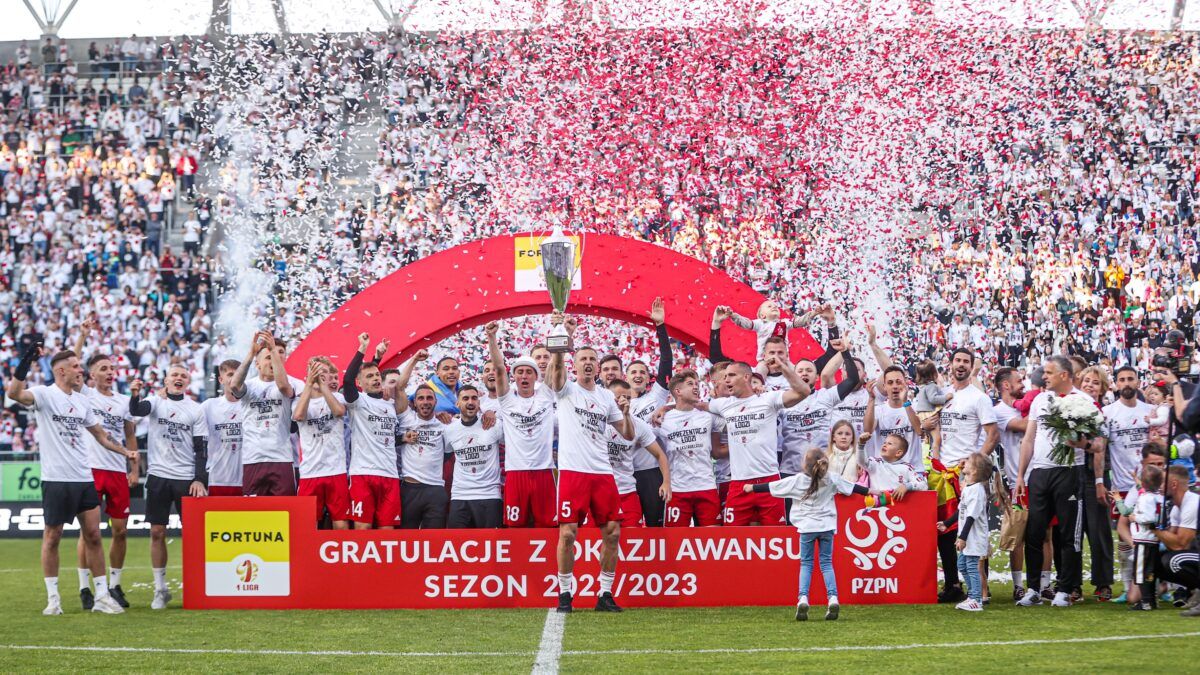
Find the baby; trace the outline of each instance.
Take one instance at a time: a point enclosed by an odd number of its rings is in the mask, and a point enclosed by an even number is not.
[[[927,359],[917,365],[915,371],[915,381],[918,386],[918,392],[913,401],[912,408],[923,419],[930,413],[936,412],[944,405],[953,399],[953,392],[943,392],[940,374],[936,366],[932,361]]]
[[[764,359],[765,346],[768,338],[779,337],[786,339],[788,330],[806,325],[816,316],[823,315],[830,324],[830,341],[839,337],[831,306],[823,305],[815,310],[789,320],[781,320],[781,311],[777,303],[771,300],[767,300],[759,305],[756,319],[750,319],[734,312],[727,307],[719,308],[727,312],[737,327],[755,331],[757,338],[757,353],[756,360],[760,362]]]

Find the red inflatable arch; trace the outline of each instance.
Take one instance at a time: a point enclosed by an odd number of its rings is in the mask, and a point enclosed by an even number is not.
[[[332,313],[297,346],[287,361],[288,372],[303,378],[306,360],[315,355],[329,355],[343,369],[356,349],[358,333],[369,331],[373,343],[386,337],[392,342],[382,365],[393,368],[420,349],[459,332],[492,320],[553,311],[546,290],[517,291],[518,265],[525,283],[538,263],[537,241],[529,236],[501,236],[471,242],[435,254],[405,266],[361,292]],[[764,296],[704,262],[654,244],[611,235],[586,234],[579,279],[582,286],[571,293],[567,312],[601,316],[649,326],[648,312],[656,295],[665,299],[668,334],[707,355],[712,312],[717,305],[726,304],[745,316],[754,316]],[[723,350],[731,357],[752,362],[756,351],[754,334],[726,322],[722,334]],[[792,359],[814,356],[822,351],[806,330],[792,330],[790,337]]]

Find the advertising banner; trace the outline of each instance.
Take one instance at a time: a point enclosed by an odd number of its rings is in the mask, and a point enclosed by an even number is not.
[[[323,609],[552,607],[558,593],[555,557],[557,529],[334,531],[315,529],[312,498],[218,498],[184,499],[184,606],[191,609]],[[787,605],[796,603],[800,551],[799,538],[793,527],[633,528],[624,529],[614,591],[619,603],[632,607]],[[835,539],[834,562],[842,604],[931,603],[936,599],[935,494],[920,491],[887,508],[864,509],[862,497],[838,497],[839,530]],[[584,527],[575,543],[577,607],[584,608],[597,596],[601,542],[598,529]],[[810,602],[824,603],[824,586],[816,572]]]
[[[41,470],[40,463],[35,461],[15,461],[11,462],[0,462],[0,502],[40,502],[42,497],[41,482]]]

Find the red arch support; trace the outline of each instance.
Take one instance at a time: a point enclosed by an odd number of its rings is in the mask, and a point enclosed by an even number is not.
[[[358,334],[367,330],[374,341],[387,337],[392,343],[383,365],[392,368],[419,350],[454,334],[492,320],[553,311],[546,290],[516,291],[516,263],[518,250],[536,251],[535,240],[527,236],[501,236],[470,242],[427,257],[402,268],[364,290],[332,313],[298,345],[286,363],[288,371],[302,378],[308,358],[318,355],[330,356],[339,367],[345,367],[356,348]],[[754,316],[764,296],[711,265],[672,250],[649,243],[613,235],[586,234],[580,273],[581,288],[572,291],[567,312],[601,316],[649,326],[649,309],[656,295],[664,299],[669,335],[707,354],[712,313],[716,306],[725,303],[744,316]],[[731,357],[752,362],[756,352],[754,333],[726,323],[722,333],[723,350]],[[805,330],[792,330],[790,337],[792,359],[815,356],[823,351]]]

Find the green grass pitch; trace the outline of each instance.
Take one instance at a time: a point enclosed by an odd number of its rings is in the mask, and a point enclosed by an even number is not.
[[[1087,603],[1068,609],[1013,607],[1010,587],[992,583],[996,601],[982,614],[966,614],[945,606],[844,607],[840,621],[826,623],[817,607],[807,623],[794,622],[791,608],[639,609],[616,615],[592,613],[582,606],[565,621],[559,666],[563,673],[680,671],[931,672],[1197,672],[1192,654],[1200,636],[1200,620],[1181,618],[1173,608],[1150,613],[1127,611],[1123,605]],[[169,576],[175,597],[169,610],[154,612],[148,608],[151,597],[147,539],[132,541],[123,585],[133,606],[121,617],[83,613],[79,606],[74,562],[64,566],[60,579],[65,615],[43,618],[44,588],[38,568],[38,541],[0,540],[0,596],[6,599],[0,651],[0,672],[352,672],[530,672],[537,658],[547,612],[542,610],[392,611],[183,611],[180,602],[180,544],[172,542]]]

